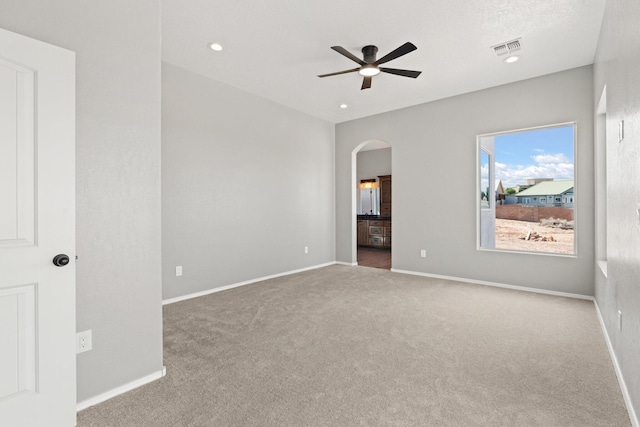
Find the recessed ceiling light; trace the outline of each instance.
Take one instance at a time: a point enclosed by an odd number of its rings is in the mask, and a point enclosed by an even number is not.
[[[340,104],[339,108],[340,107],[341,109],[345,109],[349,106],[346,104]]]
[[[215,51],[220,51],[223,49],[221,45],[219,43],[213,42],[211,43],[209,43],[208,46],[209,48]]]
[[[513,63],[519,60],[519,56],[515,55],[511,55],[504,59],[504,62],[509,63]]]

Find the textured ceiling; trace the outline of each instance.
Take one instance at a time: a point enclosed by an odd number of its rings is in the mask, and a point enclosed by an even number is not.
[[[395,2],[376,0],[326,0],[319,2],[290,0],[163,0],[162,24],[163,60],[181,67],[328,121],[336,123],[589,64],[593,61],[606,0],[403,0]],[[408,41],[414,43],[419,49],[384,65],[390,67],[423,71],[417,80],[383,73],[374,77],[371,89],[360,91],[362,77],[354,73],[320,79],[316,75],[354,68],[357,64],[331,50],[331,46],[339,44],[361,58],[361,47],[370,43],[379,47],[378,58]],[[507,65],[489,47],[519,37],[523,39],[519,62]],[[225,46],[223,52],[213,52],[206,47],[213,40]],[[339,109],[341,103],[348,103],[349,109]]]

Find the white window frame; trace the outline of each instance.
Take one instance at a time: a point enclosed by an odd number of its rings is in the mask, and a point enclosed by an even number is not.
[[[491,133],[477,135],[476,142],[476,188],[480,187],[480,172],[479,167],[480,163],[481,139],[502,135],[546,129],[573,126],[573,136],[574,180],[573,199],[578,193],[579,184],[578,181],[578,165],[576,160],[578,157],[577,147],[578,133],[578,127],[576,121],[553,124]],[[503,252],[524,254],[550,256],[574,258],[578,258],[578,213],[577,204],[574,203],[573,210],[574,224],[574,236],[573,253],[569,254],[548,252],[509,250],[511,249],[499,249],[487,247],[482,247],[480,241],[481,217],[480,200],[476,202],[476,232],[477,250],[495,252]],[[522,199],[522,204],[531,204],[531,198],[527,197]],[[492,161],[495,162],[495,156],[492,156]],[[552,204],[555,205],[555,195]],[[490,166],[495,168],[494,164]],[[478,195],[479,200],[481,195]]]

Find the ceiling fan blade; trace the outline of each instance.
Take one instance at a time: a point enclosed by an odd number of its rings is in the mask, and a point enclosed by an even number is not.
[[[348,51],[344,48],[340,46],[333,46],[330,48],[339,53],[357,63],[361,65],[365,65],[365,62]]]
[[[355,72],[360,70],[359,66],[358,68],[336,72],[327,74],[319,75],[317,76],[320,77],[325,77],[343,74],[348,73]]]
[[[372,77],[370,76],[365,76],[363,79],[361,90],[368,89],[371,87]]]
[[[417,47],[411,43],[407,42],[398,48],[376,61],[375,64],[378,65],[385,63],[404,55],[413,51],[417,49]]]
[[[402,76],[413,78],[417,78],[421,73],[421,71],[408,70],[389,68],[383,67],[379,67],[380,71],[383,72],[392,74]]]

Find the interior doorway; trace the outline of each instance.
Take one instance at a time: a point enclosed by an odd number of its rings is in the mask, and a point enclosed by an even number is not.
[[[353,218],[356,231],[353,242],[353,247],[356,257],[357,265],[362,266],[386,269],[391,269],[392,259],[392,191],[391,146],[387,141],[371,140],[361,143],[353,152],[354,179],[353,186]]]

